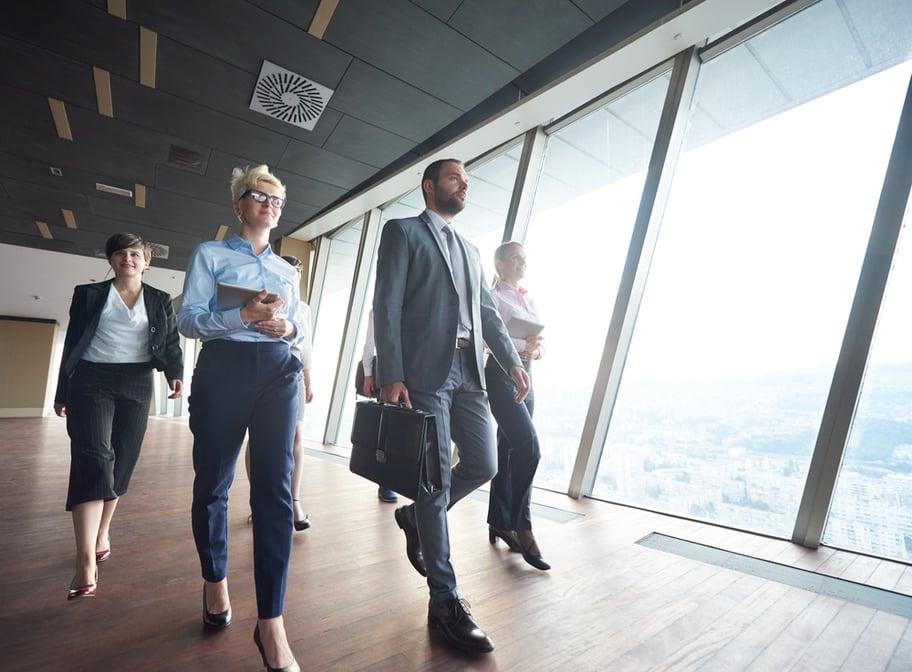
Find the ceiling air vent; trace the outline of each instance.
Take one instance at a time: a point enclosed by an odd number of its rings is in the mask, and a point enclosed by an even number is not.
[[[167,245],[156,243],[149,243],[150,247],[151,245],[152,258],[168,259],[169,255],[170,247]]]
[[[254,91],[250,105],[250,109],[279,120],[307,130],[312,130],[326,107],[333,91],[304,77],[264,60]]]
[[[199,172],[202,167],[203,159],[202,155],[189,149],[172,144],[169,147],[167,162],[179,166],[192,169],[193,170]]]

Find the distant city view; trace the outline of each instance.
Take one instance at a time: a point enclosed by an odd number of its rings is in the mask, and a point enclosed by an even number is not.
[[[593,493],[594,497],[785,537],[791,536],[832,373],[825,368],[744,378],[678,383],[637,382],[624,386],[611,425]],[[912,364],[872,366],[868,378],[877,380],[876,389],[866,389],[851,435],[826,530],[825,543],[899,559],[912,559],[912,374]],[[540,388],[536,392],[536,423],[543,442],[543,457],[537,481],[542,486],[553,480],[566,484],[578,447],[579,436],[570,438],[562,429],[583,426],[590,391]]]

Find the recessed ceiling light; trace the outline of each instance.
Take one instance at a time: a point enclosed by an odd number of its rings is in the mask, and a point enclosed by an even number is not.
[[[53,236],[50,231],[47,223],[43,221],[36,220],[35,223],[42,237],[49,240],[53,240]]]
[[[48,100],[56,131],[59,138],[72,141],[73,138],[67,115],[65,103],[63,101],[49,97]]]
[[[70,229],[76,229],[77,227],[74,212],[69,209],[61,209],[62,214],[67,228]]]
[[[96,183],[96,189],[103,192],[126,197],[131,199],[133,196],[133,191],[131,190],[113,186],[102,183]]]
[[[51,166],[50,169],[51,174],[55,176],[62,176],[63,174],[61,169],[53,166]]]

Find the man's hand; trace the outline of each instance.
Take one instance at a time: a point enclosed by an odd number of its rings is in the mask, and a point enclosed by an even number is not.
[[[517,389],[514,399],[517,403],[523,402],[531,389],[531,381],[528,374],[522,366],[514,366],[510,368],[509,374],[516,385]]]
[[[411,410],[412,406],[409,397],[409,393],[407,388],[402,381],[383,385],[380,389],[380,400],[384,403],[397,404],[402,403]]]
[[[181,397],[183,389],[182,380],[178,379],[173,380],[169,381],[169,387],[172,392],[168,397],[170,399],[175,399]]]
[[[373,383],[374,379],[373,376],[365,376],[362,389],[363,396],[368,397],[373,397]]]

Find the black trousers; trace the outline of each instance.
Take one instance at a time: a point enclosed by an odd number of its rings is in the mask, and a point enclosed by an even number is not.
[[[204,343],[195,368],[189,400],[190,428],[193,434],[193,462],[195,474],[191,514],[193,531],[204,580],[216,583],[226,577],[228,556],[228,495],[245,434],[249,434],[250,470],[250,507],[253,519],[254,574],[259,618],[272,618],[282,615],[292,540],[293,514],[290,480],[293,463],[292,449],[297,410],[298,377],[302,367],[285,342],[246,343],[214,340]]]
[[[107,364],[79,361],[68,386],[66,404],[66,423],[71,442],[71,458],[66,509],[71,511],[73,506],[95,500],[113,500],[126,492],[139,456],[147,425],[152,389],[152,368],[150,364]]]
[[[532,484],[541,456],[538,437],[532,421],[534,406],[534,396],[531,390],[523,403],[517,404],[514,398],[516,387],[513,381],[493,359],[489,357],[485,372],[490,409],[497,423],[497,444],[498,470],[490,485],[489,507],[487,521],[490,526],[502,530],[531,530],[531,513],[530,508]],[[528,372],[531,364],[524,361],[524,366]]]

